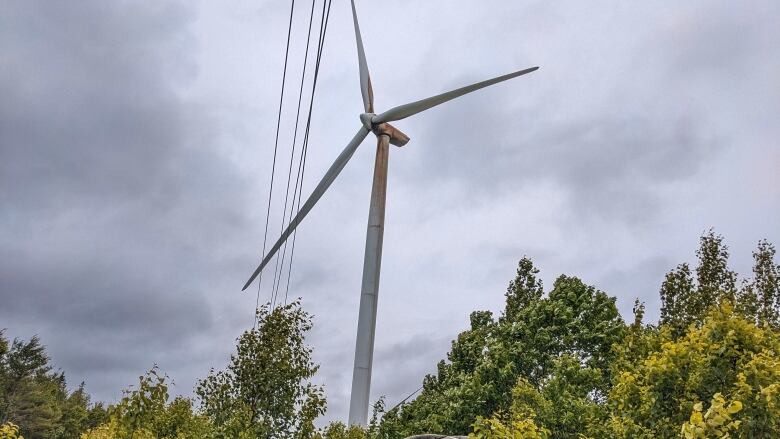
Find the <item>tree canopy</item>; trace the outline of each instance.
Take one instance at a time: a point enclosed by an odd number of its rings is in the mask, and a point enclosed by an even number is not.
[[[426,431],[483,438],[506,437],[596,438],[629,437],[780,437],[777,394],[780,377],[778,326],[780,286],[774,247],[766,241],[760,241],[754,255],[753,277],[738,283],[737,274],[728,267],[729,252],[722,236],[710,231],[701,236],[695,270],[683,263],[667,274],[660,288],[662,307],[658,324],[643,324],[644,304],[636,303],[633,323],[624,324],[615,306],[615,299],[574,277],[560,276],[545,295],[534,264],[527,258],[520,260],[515,278],[508,284],[505,309],[497,320],[487,311],[472,312],[470,328],[454,340],[449,354],[438,364],[438,372],[423,379],[423,390],[416,399],[384,414],[377,437],[398,438]]]
[[[313,321],[297,301],[283,307],[262,306],[257,312],[257,325],[237,338],[236,349],[224,370],[211,370],[195,389],[196,399],[169,396],[168,377],[154,366],[113,405],[92,404],[83,384],[69,392],[63,372],[55,371],[39,338],[8,340],[0,331],[0,439],[37,438],[123,439],[182,438],[398,439],[427,432],[483,438],[669,438],[780,437],[780,270],[773,245],[763,239],[753,253],[754,267],[751,276],[742,280],[729,266],[729,250],[722,237],[710,231],[701,236],[695,267],[682,263],[670,271],[660,284],[661,315],[657,323],[644,322],[645,306],[637,299],[630,322],[623,321],[614,298],[576,277],[561,274],[546,291],[532,259],[522,257],[505,293],[505,306],[500,312],[474,311],[469,317],[469,327],[453,340],[448,354],[438,364],[436,373],[424,377],[420,394],[386,411],[384,397],[375,404],[371,424],[365,429],[336,422],[318,429],[316,422],[326,409],[324,388],[312,384],[318,370],[305,339]]]
[[[232,357],[226,370],[212,373],[198,384],[195,392],[201,400],[201,408],[219,430],[230,437],[275,438],[309,438],[315,431],[314,420],[325,412],[326,406],[323,389],[308,382],[319,368],[311,359],[312,349],[305,345],[304,338],[307,331],[311,329],[311,316],[301,309],[299,301],[272,309],[266,305],[257,310],[257,327],[244,333],[238,340],[237,351]]]
[[[54,371],[44,347],[36,335],[26,341],[16,339],[9,341],[0,329],[0,424],[4,428],[0,432],[0,438],[17,434],[30,439],[55,439],[76,438],[81,432],[102,422],[106,416],[102,404],[91,404],[90,399],[82,384],[73,391],[68,391],[64,373]]]

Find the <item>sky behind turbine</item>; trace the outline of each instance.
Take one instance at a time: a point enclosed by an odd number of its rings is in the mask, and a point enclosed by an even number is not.
[[[659,316],[658,288],[665,272],[684,261],[693,261],[699,235],[711,227],[726,237],[736,271],[749,275],[755,243],[764,237],[780,246],[780,3],[773,1],[546,2],[542,1],[357,1],[377,111],[536,64],[541,70],[468,96],[395,125],[413,138],[405,148],[391,150],[386,223],[372,394],[393,405],[420,385],[476,308],[499,312],[517,261],[526,254],[540,267],[547,289],[560,273],[575,275],[616,297],[626,318],[636,297],[647,303],[649,321]],[[72,386],[83,380],[96,399],[111,401],[155,363],[175,380],[175,393],[190,394],[196,379],[225,364],[239,333],[251,326],[256,293],[238,293],[260,257],[289,3],[276,1],[194,2],[6,1],[0,9],[0,327],[23,339],[38,333]],[[346,419],[374,148],[371,135],[299,230],[290,290],[316,318],[311,340],[328,396],[330,419]],[[357,129],[362,108],[349,1],[334,0],[313,117],[304,195],[309,192]],[[310,3],[298,1],[276,187],[284,187]],[[279,236],[282,191],[276,192],[269,241]],[[260,300],[268,300],[270,282],[265,280]]]

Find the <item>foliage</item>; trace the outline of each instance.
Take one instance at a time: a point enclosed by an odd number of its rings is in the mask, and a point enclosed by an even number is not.
[[[473,427],[473,432],[469,434],[469,438],[478,439],[547,439],[549,436],[549,430],[539,427],[532,419],[519,419],[510,421],[507,426],[497,418],[486,419],[479,416],[476,421]]]
[[[326,410],[323,389],[311,383],[318,369],[304,340],[313,323],[297,302],[273,310],[267,305],[258,310],[256,327],[243,333],[225,371],[212,372],[194,389],[201,403],[197,409],[189,398],[169,398],[167,377],[155,368],[139,378],[138,386],[125,391],[121,401],[107,409],[100,404],[91,404],[83,385],[69,392],[63,374],[54,371],[38,338],[8,341],[0,330],[0,438],[61,439],[224,439],[286,438],[295,439],[398,439],[426,432],[469,436],[473,438],[639,438],[780,437],[780,266],[775,261],[775,247],[761,240],[754,254],[753,277],[740,282],[728,265],[729,252],[722,237],[710,231],[701,236],[695,268],[682,263],[666,275],[660,289],[662,309],[657,325],[644,323],[644,304],[635,301],[633,322],[625,324],[614,305],[616,299],[572,276],[559,276],[546,295],[536,267],[528,257],[521,260],[505,294],[506,306],[496,318],[491,311],[474,311],[469,317],[469,328],[458,335],[436,373],[425,377],[419,397],[386,410],[383,398],[376,402],[370,425],[366,429],[335,422],[318,431],[313,423]]]
[[[446,360],[439,363],[437,374],[425,377],[421,394],[411,402],[385,413],[378,430],[378,438],[399,438],[426,431],[447,434],[464,434],[471,430],[472,437],[510,437],[593,438],[718,437],[730,434],[742,437],[780,437],[777,394],[780,383],[780,367],[777,325],[780,269],[774,261],[774,248],[763,240],[754,254],[754,277],[737,288],[737,275],[728,266],[729,251],[722,237],[710,231],[701,236],[695,270],[683,263],[667,275],[661,287],[661,320],[658,326],[643,324],[644,304],[635,302],[633,324],[623,324],[611,298],[573,277],[560,276],[545,298],[537,270],[527,257],[520,261],[516,275],[508,286],[504,313],[496,320],[488,310],[471,313],[469,329],[456,337]]]
[[[52,373],[44,348],[36,337],[27,342],[16,340],[11,343],[0,334],[0,422],[13,421],[2,425],[4,437],[18,433],[29,439],[71,439],[79,437],[83,439],[264,438],[307,438],[318,437],[313,421],[325,411],[325,401],[322,389],[307,382],[318,370],[311,360],[311,349],[303,344],[303,335],[312,327],[310,318],[296,303],[270,311],[267,305],[258,312],[258,327],[243,334],[238,340],[237,353],[232,358],[227,370],[212,374],[200,383],[196,391],[201,398],[202,412],[195,410],[190,399],[179,397],[169,400],[168,378],[155,367],[140,378],[137,386],[124,391],[122,400],[106,409],[100,404],[91,404],[82,383],[73,393],[67,391],[63,374]],[[338,434],[338,427],[333,428],[329,435]],[[354,435],[354,428],[346,433]]]
[[[710,407],[706,413],[702,414],[702,403],[695,404],[689,421],[684,424],[681,430],[683,438],[687,439],[717,437],[729,437],[732,432],[736,433],[739,429],[741,421],[737,420],[733,420],[733,415],[742,410],[742,405],[740,401],[733,401],[727,404],[721,393],[716,393],[713,397]]]
[[[82,439],[102,439],[106,438],[129,439],[160,439],[189,438],[196,439],[213,437],[213,429],[208,419],[203,416],[193,413],[191,400],[179,397],[169,403],[168,387],[166,383],[166,376],[160,374],[156,367],[140,377],[137,389],[128,389],[119,403],[109,408],[109,421],[80,435]]]
[[[672,331],[674,335],[679,336],[683,334],[687,328],[697,317],[695,309],[698,298],[690,268],[687,263],[683,263],[667,274],[661,286],[660,294],[661,298],[661,324],[667,326]]]
[[[728,261],[729,255],[728,248],[723,242],[723,236],[715,234],[712,228],[700,238],[700,247],[696,253],[699,263],[696,270],[697,278],[697,295],[700,302],[690,304],[697,317],[701,318],[723,298],[733,302],[736,289],[736,273],[728,268]]]
[[[696,272],[696,279],[695,283],[688,264],[682,263],[674,270],[667,274],[660,291],[662,304],[661,315],[661,324],[669,326],[675,336],[682,335],[689,324],[700,324],[708,311],[725,299],[734,302],[736,291],[736,273],[728,268],[728,261],[729,255],[728,248],[723,242],[723,237],[711,230],[700,238],[700,247],[696,252],[699,262]]]
[[[313,421],[324,412],[325,402],[321,389],[307,382],[316,372],[317,366],[311,362],[311,349],[304,345],[304,335],[311,327],[310,317],[295,303],[271,310],[267,305],[258,310],[258,326],[244,333],[238,340],[237,349],[225,371],[213,372],[197,385],[196,392],[201,400],[202,413],[195,411],[189,399],[179,397],[169,402],[167,377],[154,368],[139,379],[139,387],[126,391],[120,403],[109,408],[108,422],[83,434],[82,439],[118,438],[122,439],[225,438],[341,438],[338,426],[325,431],[323,436],[317,436]]]
[[[707,315],[701,328],[692,327],[682,338],[675,339],[668,327],[657,331],[634,327],[617,350],[621,358],[616,360],[614,385],[603,403],[570,392],[568,388],[576,388],[581,375],[576,372],[576,364],[569,362],[570,368],[539,390],[522,379],[512,392],[514,402],[508,414],[497,413],[490,419],[478,417],[471,437],[571,437],[614,438],[669,438],[682,436],[686,438],[732,437],[780,437],[780,405],[777,400],[780,389],[780,340],[777,333],[767,328],[757,326],[734,311],[727,301]],[[645,354],[636,355],[637,350]]]
[[[366,439],[367,437],[371,437],[365,429],[355,425],[347,427],[343,422],[333,422],[320,432],[316,433],[314,436],[315,439]]]
[[[226,370],[212,373],[198,384],[195,392],[200,398],[203,411],[223,434],[229,437],[239,437],[243,434],[255,438],[309,438],[315,433],[314,420],[325,412],[325,401],[322,388],[309,383],[319,368],[311,359],[312,349],[304,344],[305,333],[311,328],[311,317],[301,309],[299,302],[294,302],[288,305],[271,310],[268,305],[261,307],[257,314],[258,327],[244,333],[238,340],[237,350]]]
[[[540,299],[543,294],[543,285],[541,280],[537,277],[539,270],[534,266],[532,261],[529,258],[525,257],[519,261],[515,277],[509,284],[505,295],[506,303],[504,315],[501,320],[516,320],[517,316],[522,310]]]
[[[0,330],[0,423],[19,425],[19,434],[30,439],[68,439],[77,437],[79,433],[102,422],[104,414],[103,408],[101,404],[92,405],[82,385],[72,392],[68,391],[63,373],[54,373],[44,347],[36,336],[25,342],[17,339],[9,343]]]
[[[19,433],[19,426],[9,422],[4,424],[0,425],[0,439],[25,439]]]
[[[667,327],[647,336],[657,339],[652,343],[659,346],[657,350],[635,362],[622,364],[629,366],[619,372],[609,396],[608,404],[611,414],[619,420],[618,424],[654,437],[674,437],[684,423],[690,423],[687,431],[697,431],[699,418],[696,412],[701,412],[702,401],[711,401],[713,409],[711,416],[703,421],[715,425],[720,410],[716,404],[725,396],[732,402],[729,409],[741,406],[736,418],[742,423],[730,424],[729,428],[735,430],[740,437],[776,437],[780,435],[780,407],[776,402],[780,377],[780,340],[775,332],[757,326],[736,313],[727,301],[713,310],[705,320],[701,328],[692,327],[682,338],[675,339]],[[616,432],[612,432],[611,437],[620,437]]]
[[[754,278],[746,283],[739,295],[738,307],[743,314],[753,318],[757,323],[770,326],[776,329],[780,329],[780,265],[774,264],[775,248],[765,240],[761,240],[753,254],[755,263],[753,270]]]
[[[489,312],[476,312],[471,314],[471,327],[454,341],[447,361],[440,362],[437,375],[426,377],[422,392],[417,399],[385,414],[379,429],[381,437],[402,437],[425,431],[454,435],[468,435],[476,418],[482,417],[489,424],[494,413],[509,411],[513,403],[513,390],[520,379],[527,395],[541,392],[554,398],[559,404],[548,404],[551,410],[541,410],[540,416],[558,419],[557,408],[568,407],[584,410],[592,401],[603,397],[608,387],[613,344],[622,340],[625,326],[615,306],[615,299],[573,277],[559,276],[547,297],[542,298],[542,283],[537,277],[538,272],[529,259],[525,258],[519,264],[515,279],[510,282],[507,292],[507,305],[502,316],[496,322]],[[561,422],[580,423],[578,419],[563,417]]]

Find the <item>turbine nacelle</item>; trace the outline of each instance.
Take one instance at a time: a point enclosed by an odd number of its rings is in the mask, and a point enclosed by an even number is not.
[[[362,113],[360,117],[361,122],[366,129],[373,132],[377,137],[381,135],[387,135],[390,139],[390,144],[399,147],[405,146],[411,139],[404,133],[390,124],[388,123],[375,123],[374,119],[378,116],[373,113]]]

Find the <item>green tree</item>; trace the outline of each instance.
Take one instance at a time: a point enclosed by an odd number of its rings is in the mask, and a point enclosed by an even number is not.
[[[26,342],[16,339],[9,343],[0,330],[0,423],[11,422],[19,426],[20,434],[29,439],[70,439],[78,437],[79,433],[102,421],[100,417],[102,407],[91,405],[83,385],[72,392],[68,391],[64,374],[52,372],[52,367],[39,338],[34,336]]]
[[[722,237],[711,231],[701,236],[696,270],[683,263],[667,275],[661,287],[662,311],[659,325],[643,324],[644,304],[635,302],[633,323],[626,326],[615,309],[614,299],[573,277],[560,276],[544,298],[536,267],[524,257],[506,293],[506,309],[496,321],[488,310],[471,313],[469,329],[457,336],[446,359],[438,364],[437,373],[424,378],[422,392],[415,400],[386,412],[381,421],[377,438],[400,438],[424,432],[461,435],[471,431],[472,437],[627,438],[706,437],[780,437],[777,393],[780,389],[780,367],[777,323],[780,268],[774,261],[774,248],[763,240],[754,254],[754,277],[738,290],[736,273],[728,268],[729,253]],[[740,311],[735,313],[732,301],[736,300]]]
[[[716,235],[711,228],[707,233],[700,238],[700,247],[696,252],[699,263],[696,271],[698,288],[697,292],[698,301],[690,305],[700,320],[724,298],[733,303],[736,291],[736,273],[728,268],[729,248],[724,244],[722,235]]]
[[[62,431],[62,437],[73,438],[77,438],[87,428],[93,427],[96,425],[89,425],[90,405],[90,399],[84,388],[84,382],[79,387],[67,397],[63,403],[62,417],[59,423]]]
[[[18,425],[22,423],[45,424],[50,423],[51,409],[46,400],[40,401],[45,389],[40,389],[42,383],[48,378],[51,366],[38,337],[32,337],[27,343],[16,339],[9,345],[2,332],[0,333],[0,381],[3,385],[0,391],[0,422],[14,421]]]
[[[8,418],[19,425],[24,436],[31,438],[41,438],[60,437],[58,430],[58,424],[62,417],[62,405],[59,400],[61,396],[61,385],[58,381],[59,377],[52,377],[44,375],[38,375],[21,380],[14,388],[8,399]]]
[[[695,324],[700,325],[710,309],[718,305],[724,299],[734,303],[737,292],[736,285],[736,273],[728,268],[729,253],[721,235],[716,235],[712,229],[700,237],[700,246],[696,252],[698,263],[695,283],[689,266],[685,263],[681,264],[674,270],[667,274],[660,291],[662,305],[661,312],[661,324],[671,327],[673,335],[679,336],[686,332],[688,325]]]
[[[502,319],[511,321],[516,319],[517,314],[524,309],[541,298],[543,294],[543,285],[541,280],[537,277],[539,270],[534,266],[532,260],[524,256],[518,264],[515,278],[510,283],[505,294],[506,302],[504,313]]]
[[[695,311],[691,306],[697,299],[694,283],[690,268],[686,263],[678,265],[674,270],[666,274],[660,290],[661,304],[661,323],[672,328],[674,334],[678,336],[684,333],[688,325],[695,321]]]
[[[510,282],[506,296],[508,305],[497,323],[489,312],[476,312],[471,314],[471,327],[454,341],[447,360],[439,363],[438,374],[425,377],[422,393],[413,401],[386,413],[379,428],[380,437],[400,438],[427,431],[455,435],[468,435],[476,418],[491,419],[495,413],[509,413],[513,404],[513,391],[519,380],[526,384],[527,395],[534,393],[553,395],[561,389],[578,398],[555,398],[559,407],[589,406],[593,401],[605,398],[610,378],[610,362],[613,355],[611,347],[623,338],[625,327],[615,305],[615,299],[573,277],[560,276],[546,298],[542,297],[542,284],[537,278],[538,271],[526,257],[519,264],[515,279]],[[553,411],[545,412],[538,407],[533,407],[551,419],[557,416]],[[574,418],[565,418],[573,423],[566,428],[575,429]]]
[[[470,318],[470,329],[459,334],[456,340],[452,342],[451,349],[447,356],[450,363],[449,365],[450,373],[473,373],[482,360],[483,354],[488,342],[488,338],[494,330],[495,323],[491,312],[487,311],[476,311],[471,313]]]
[[[189,399],[178,397],[169,403],[167,377],[159,373],[156,366],[144,375],[139,377],[138,387],[125,390],[122,400],[108,409],[108,418],[106,423],[91,429],[80,436],[84,439],[203,439],[215,437],[212,425],[207,418],[194,412],[192,408],[192,403]]]
[[[272,310],[267,304],[257,311],[257,328],[247,331],[238,339],[237,352],[233,355],[226,370],[217,372],[212,371],[207,378],[199,382],[195,393],[200,397],[202,410],[227,437],[277,438],[309,438],[315,434],[314,420],[324,413],[326,405],[322,388],[309,383],[319,368],[311,359],[312,349],[305,344],[305,335],[312,327],[311,316],[301,309],[298,301]]]
[[[754,264],[752,281],[746,281],[739,295],[738,307],[742,313],[749,317],[753,317],[757,323],[771,326],[775,328],[780,328],[780,266],[774,262],[776,252],[774,246],[765,240],[758,242],[757,249],[753,252]]]

